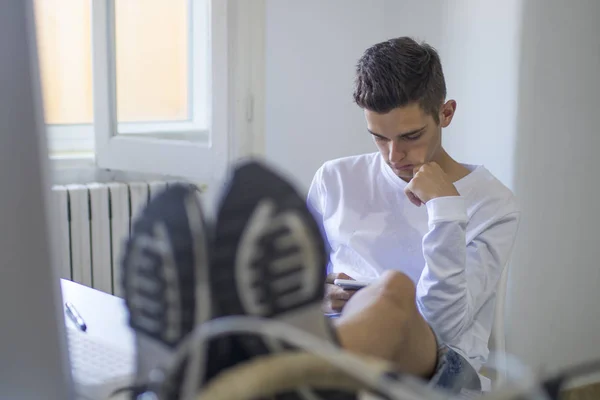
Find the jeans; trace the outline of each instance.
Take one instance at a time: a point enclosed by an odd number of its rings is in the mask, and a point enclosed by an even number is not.
[[[455,351],[445,345],[438,345],[438,358],[435,372],[428,384],[434,387],[445,390],[456,394],[460,392],[464,389],[471,391],[481,391],[481,384],[479,376],[475,370],[465,358]]]

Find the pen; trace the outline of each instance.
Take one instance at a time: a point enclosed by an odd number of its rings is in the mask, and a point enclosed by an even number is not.
[[[80,330],[85,332],[87,329],[85,322],[74,306],[70,302],[66,302],[65,304],[67,316],[77,325]]]

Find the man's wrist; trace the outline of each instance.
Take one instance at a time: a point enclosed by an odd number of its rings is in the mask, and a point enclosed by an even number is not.
[[[435,198],[453,197],[460,196],[460,194],[453,184],[450,188],[445,188],[448,189],[444,191],[437,194],[429,200],[437,199]]]

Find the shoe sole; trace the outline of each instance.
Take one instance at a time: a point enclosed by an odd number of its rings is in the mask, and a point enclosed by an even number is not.
[[[196,325],[212,318],[213,314],[208,273],[207,241],[200,204],[194,187],[183,185],[173,185],[151,200],[135,223],[123,259],[123,284],[130,325],[135,330],[136,352],[136,384],[141,385],[147,383],[152,372],[164,368],[171,359],[175,349]],[[188,374],[192,373],[186,366],[187,360],[173,376],[167,377],[160,388],[162,398],[175,398]],[[203,374],[204,362],[197,362],[193,373]]]
[[[250,162],[236,169],[219,209],[214,244],[211,278],[214,300],[225,315],[247,315],[271,318],[287,323],[329,341],[338,342],[333,329],[322,312],[321,305],[324,293],[324,281],[326,274],[327,254],[319,228],[306,206],[304,201],[285,180],[256,162]],[[254,335],[242,335],[238,339],[250,354],[256,356],[282,351],[289,347],[279,341]],[[280,399],[320,399],[324,392],[319,395],[306,387],[277,398]],[[265,253],[257,252],[253,242],[257,237]],[[345,394],[340,394],[339,398],[356,398]],[[326,394],[332,397],[334,392]]]

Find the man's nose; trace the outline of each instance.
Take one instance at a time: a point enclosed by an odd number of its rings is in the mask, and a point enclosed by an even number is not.
[[[389,143],[389,161],[393,163],[396,163],[401,161],[406,157],[406,153],[405,149],[403,145],[397,141],[393,140],[392,139]]]

